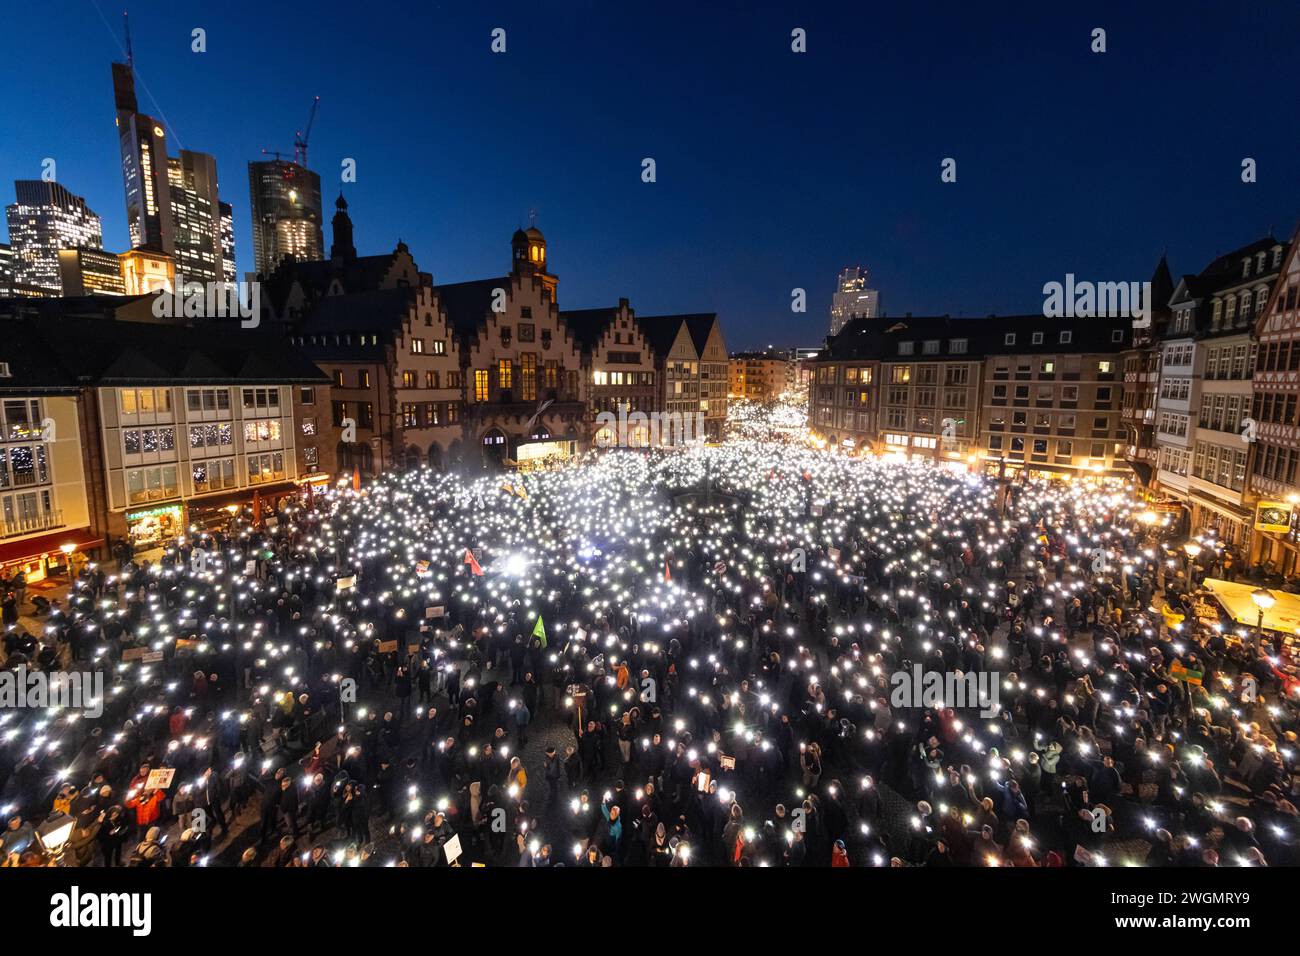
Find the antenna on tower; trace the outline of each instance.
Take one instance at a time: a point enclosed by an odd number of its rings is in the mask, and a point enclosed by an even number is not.
[[[530,227],[535,227],[537,212],[535,208],[529,210],[528,217],[529,217]]]
[[[123,11],[124,30],[127,65],[133,68],[133,56],[129,24],[129,15],[128,11]]]

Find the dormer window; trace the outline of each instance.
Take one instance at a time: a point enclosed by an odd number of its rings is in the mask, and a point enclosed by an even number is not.
[[[1250,265],[1251,259],[1248,257],[1243,259],[1243,266],[1242,277],[1245,278],[1250,276]]]
[[[1283,251],[1281,245],[1274,248],[1273,253],[1272,264],[1273,268],[1279,268],[1281,263],[1282,251]]]
[[[912,355],[914,352],[914,342],[910,341],[903,341],[898,343],[898,355]]]
[[[1006,333],[1004,336],[1004,345],[1009,346],[1014,346],[1016,343],[1016,333]]]
[[[1034,345],[1039,345],[1043,343],[1043,332],[1033,332],[1031,336],[1031,343]]]
[[[1072,331],[1061,331],[1059,334],[1059,344],[1070,344],[1072,341]]]
[[[1266,259],[1266,251],[1260,251],[1257,255],[1256,259],[1257,261],[1257,272],[1261,273],[1264,271]]]

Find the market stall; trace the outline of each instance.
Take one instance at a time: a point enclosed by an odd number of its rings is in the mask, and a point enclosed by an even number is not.
[[[1300,595],[1274,589],[1267,590],[1267,594],[1272,600],[1271,605],[1265,597],[1262,603],[1256,600],[1256,593],[1263,590],[1253,585],[1226,581],[1222,579],[1206,578],[1202,585],[1218,602],[1233,620],[1249,628],[1261,627],[1284,635],[1284,645],[1287,650],[1294,652],[1298,629],[1300,629]]]

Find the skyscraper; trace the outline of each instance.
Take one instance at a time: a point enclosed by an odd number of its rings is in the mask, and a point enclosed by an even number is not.
[[[319,175],[297,163],[278,159],[249,163],[249,174],[255,269],[259,275],[269,275],[284,256],[292,254],[300,261],[317,261],[324,258],[322,227],[323,218]]]
[[[173,254],[172,220],[170,208],[170,191],[165,132],[161,124],[138,110],[132,65],[128,63],[112,63],[116,116],[125,190],[127,221],[132,247]]]
[[[879,313],[879,295],[877,290],[867,288],[868,274],[859,267],[847,267],[839,276],[837,282],[837,290],[834,295],[831,310],[830,335],[836,335],[852,318],[863,317],[876,317]]]
[[[132,63],[112,64],[117,122],[123,171],[128,225],[132,248],[162,253],[175,259],[176,271],[188,281],[234,281],[233,222],[229,226],[230,263],[227,267],[215,158],[208,154],[181,149],[179,157],[168,157],[165,130],[151,117],[138,111]]]
[[[236,271],[235,244],[233,220],[233,208],[229,203],[219,202],[219,212],[220,244],[223,261],[223,277],[225,282],[234,283],[237,278]]]
[[[81,248],[97,250],[102,248],[101,220],[86,204],[83,198],[75,195],[58,183],[40,180],[15,181],[16,202],[6,208],[15,284],[33,286],[58,296],[62,291],[58,250]]]
[[[11,245],[4,243],[0,243],[0,296],[6,296],[11,294],[11,286],[14,280],[13,269],[13,251]]]
[[[217,193],[216,163],[212,155],[182,150],[180,156],[168,159],[170,205],[174,250],[177,272],[184,275],[186,281],[224,281],[224,258],[222,247],[220,204]]]

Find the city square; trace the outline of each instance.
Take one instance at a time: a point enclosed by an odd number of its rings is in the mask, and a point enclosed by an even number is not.
[[[68,8],[7,10],[3,231],[0,240],[0,866],[13,910],[45,932],[188,939],[204,918],[259,939],[230,900],[271,907],[270,933],[324,915],[332,945],[374,944],[377,925],[330,900],[381,900],[413,926],[493,926],[531,942],[534,928],[634,920],[712,944],[759,925],[868,934],[888,921],[1046,939],[1070,929],[1233,931],[1286,923],[1279,869],[1300,864],[1300,229],[1291,71],[1300,12],[1286,4],[995,9],[975,5],[579,4],[246,6],[108,8],[82,0]],[[763,907],[729,916],[746,869],[764,870]],[[612,870],[595,891],[553,888]]]

